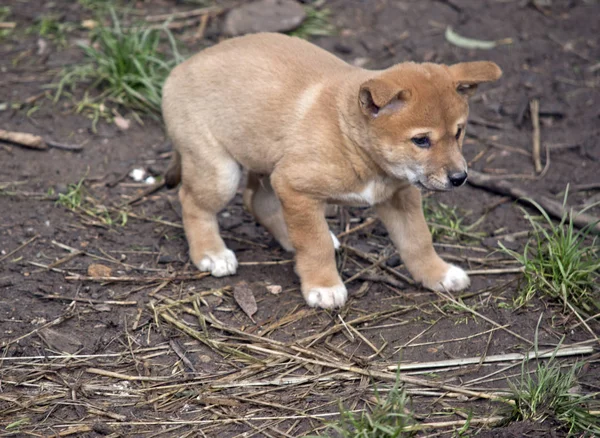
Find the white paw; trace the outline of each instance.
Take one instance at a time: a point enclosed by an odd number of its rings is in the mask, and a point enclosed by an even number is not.
[[[238,264],[235,254],[230,249],[226,249],[218,255],[207,254],[201,259],[197,266],[200,271],[209,272],[216,277],[220,277],[235,274]]]
[[[333,242],[334,249],[337,250],[340,248],[340,243],[338,239],[335,234],[331,231],[330,230],[330,234]]]
[[[438,290],[451,291],[458,291],[462,290],[466,288],[470,285],[470,280],[468,276],[464,270],[454,265],[450,265],[450,267],[446,273],[442,281]]]
[[[318,287],[309,289],[307,293],[304,294],[307,304],[312,307],[317,307],[329,309],[343,306],[347,299],[347,288],[342,284],[331,287]]]

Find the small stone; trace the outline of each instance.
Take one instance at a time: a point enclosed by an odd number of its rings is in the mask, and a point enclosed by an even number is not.
[[[171,263],[176,261],[178,260],[174,257],[169,255],[161,255],[160,257],[159,255],[158,262],[160,264],[166,264]]]
[[[277,295],[281,293],[282,291],[282,286],[278,285],[269,285],[265,288],[272,294]]]
[[[298,2],[291,0],[259,0],[251,3],[244,4],[239,7],[234,9],[227,14],[224,25],[224,33],[231,36],[243,35],[244,34],[262,32],[285,32],[293,30],[300,26],[306,17],[306,13],[304,9]]]

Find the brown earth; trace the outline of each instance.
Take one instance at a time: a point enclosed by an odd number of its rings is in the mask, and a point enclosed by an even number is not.
[[[403,282],[392,258],[385,269],[373,268],[349,284],[350,303],[337,314],[305,307],[290,259],[242,208],[240,196],[219,217],[227,243],[242,263],[237,276],[222,279],[204,278],[188,263],[176,192],[161,190],[130,206],[123,206],[148,187],[126,177],[130,169],[140,167],[159,175],[166,167],[170,149],[160,122],[145,116],[142,126],[124,109],[118,111],[132,122],[127,131],[101,120],[95,134],[86,115],[74,114],[74,102],[66,97],[55,104],[41,94],[62,67],[82,60],[74,41],[87,36],[83,28],[72,31],[64,44],[48,38],[46,52],[39,54],[38,36],[25,31],[39,15],[63,12],[65,21],[78,23],[94,15],[77,3],[12,1],[10,20],[18,27],[2,40],[0,51],[0,128],[37,134],[64,143],[84,145],[80,153],[54,149],[37,151],[0,143],[0,436],[252,436],[285,437],[322,432],[323,421],[337,416],[340,401],[352,410],[373,402],[373,384],[384,394],[395,374],[385,366],[529,351],[539,322],[539,347],[554,348],[564,335],[564,345],[594,345],[592,334],[558,304],[544,298],[516,311],[511,305],[519,287],[518,275],[473,274],[473,285],[461,300],[489,320],[476,316],[438,295]],[[345,59],[376,69],[407,60],[451,63],[479,59],[492,59],[505,70],[502,81],[481,89],[472,102],[472,116],[465,153],[473,169],[500,176],[538,196],[562,199],[561,192],[571,183],[569,204],[578,208],[598,197],[598,191],[572,190],[598,181],[600,150],[600,75],[597,24],[600,8],[597,1],[514,1],[390,1],[330,0],[327,4],[338,34],[313,40]],[[516,378],[520,363],[503,362],[402,373],[430,383],[406,385],[420,422],[461,421],[471,412],[475,420],[466,434],[489,437],[566,436],[556,425],[526,423],[488,429],[484,420],[502,409],[501,403],[434,386],[444,384],[488,394],[507,389],[506,377]],[[470,236],[438,237],[438,251],[451,260],[474,271],[516,266],[503,254],[496,252],[498,240],[513,249],[522,249],[529,226],[516,203],[469,185],[452,193],[432,195],[433,200],[457,207],[468,225],[482,219]],[[378,222],[346,236],[338,264],[347,279],[393,250],[382,226]],[[535,176],[530,152],[532,137],[528,106],[533,97],[540,101],[542,143],[551,161],[543,176]],[[107,207],[109,213],[92,216],[56,204],[57,195],[83,178],[88,208]],[[512,39],[513,43],[478,51],[454,47],[443,36],[448,24],[463,35],[486,40]],[[190,54],[217,41],[220,20],[212,19],[203,40],[193,39],[197,26],[176,31]],[[329,219],[336,233],[355,228],[373,216],[372,210],[348,208]],[[583,392],[599,391],[600,368],[597,355],[570,358],[586,361],[579,383]],[[243,279],[250,285],[259,309],[251,320],[236,304],[231,290]],[[183,3],[156,0],[132,3],[134,16],[191,9]],[[110,268],[113,281],[85,277],[93,263]],[[453,426],[419,431],[424,436],[452,434]],[[267,286],[279,285],[284,292],[275,296]],[[122,227],[118,211],[126,211],[127,221]],[[374,257],[366,262],[353,248]],[[587,322],[598,335],[598,319]],[[116,222],[107,226],[106,214]]]

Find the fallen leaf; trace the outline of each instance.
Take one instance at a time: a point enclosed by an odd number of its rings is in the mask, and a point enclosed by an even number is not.
[[[469,49],[481,49],[488,50],[494,48],[499,45],[504,44],[512,44],[512,39],[508,38],[497,41],[481,40],[470,38],[464,37],[458,34],[449,26],[446,29],[445,36],[446,40],[451,43],[458,47]]]
[[[236,302],[245,313],[254,321],[252,317],[257,311],[257,306],[255,298],[251,289],[247,282],[244,281],[237,283],[234,287],[233,295]]]
[[[111,276],[112,272],[111,268],[101,264],[92,264],[88,266],[87,272],[88,276],[93,277],[107,277]]]
[[[278,285],[270,285],[265,288],[272,294],[277,295],[281,293],[282,291],[282,286]]]
[[[114,121],[115,125],[121,130],[124,131],[129,129],[131,121],[120,116],[115,116]]]

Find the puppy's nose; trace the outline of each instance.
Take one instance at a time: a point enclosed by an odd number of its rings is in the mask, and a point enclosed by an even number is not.
[[[459,172],[447,175],[450,181],[453,186],[458,187],[464,184],[467,179],[467,173],[463,171],[464,172]]]

